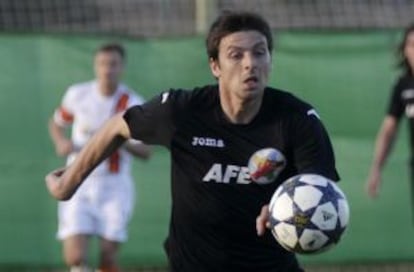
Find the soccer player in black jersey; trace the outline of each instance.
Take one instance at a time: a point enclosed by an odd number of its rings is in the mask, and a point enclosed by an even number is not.
[[[411,149],[411,161],[410,159],[412,200],[414,201],[414,23],[405,30],[403,39],[398,49],[399,65],[403,70],[402,74],[394,86],[390,100],[387,113],[383,121],[377,136],[373,160],[367,183],[367,188],[368,194],[372,197],[377,197],[381,182],[381,174],[383,167],[392,147],[398,128],[400,120],[405,112],[405,114],[409,121]]]
[[[316,173],[338,181],[332,147],[327,134],[315,110],[308,104],[286,92],[266,86],[271,69],[271,54],[273,46],[270,28],[266,21],[256,14],[240,12],[223,14],[212,24],[206,42],[210,68],[218,83],[190,90],[173,89],[163,92],[144,105],[130,108],[125,114],[114,117],[99,131],[81,152],[75,162],[65,170],[56,170],[45,177],[50,194],[59,199],[68,199],[95,165],[130,138],[138,139],[150,144],[162,145],[170,150],[172,162],[172,207],[169,233],[165,245],[171,272],[220,271],[294,272],[301,271],[294,254],[283,249],[266,229],[267,215],[267,204],[277,187],[286,179],[299,173]],[[246,164],[254,152],[271,146],[283,153],[286,160],[286,167],[271,184],[261,185],[251,181]]]

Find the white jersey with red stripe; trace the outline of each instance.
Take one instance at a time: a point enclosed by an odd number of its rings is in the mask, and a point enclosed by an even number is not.
[[[144,102],[143,98],[136,94],[130,89],[126,85],[120,84],[114,94],[110,96],[106,96],[99,92],[97,81],[91,81],[73,85],[69,87],[64,96],[60,107],[55,111],[54,118],[55,122],[62,126],[72,125],[72,134],[71,138],[75,148],[75,152],[68,157],[67,164],[71,163],[77,154],[95,132],[112,116],[118,112],[122,112],[131,106],[141,104]],[[130,174],[131,155],[125,149],[121,148],[98,166],[90,175],[124,174]]]

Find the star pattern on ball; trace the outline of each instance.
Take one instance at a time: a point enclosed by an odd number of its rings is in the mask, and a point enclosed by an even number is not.
[[[325,203],[330,202],[334,205],[335,209],[338,210],[338,203],[337,199],[343,199],[341,195],[338,193],[330,181],[329,183],[328,181],[327,186],[323,186],[313,185],[315,187],[319,189],[324,192],[323,193],[322,197],[320,200],[319,205],[321,205]]]
[[[290,181],[283,184],[284,189],[283,192],[288,194],[291,199],[293,199],[294,198],[295,190],[301,186],[307,186],[308,184],[301,182],[298,181],[300,180],[294,179]]]

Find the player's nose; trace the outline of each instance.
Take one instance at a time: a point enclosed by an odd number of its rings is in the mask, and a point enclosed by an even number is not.
[[[257,61],[254,55],[250,52],[246,52],[243,57],[243,68],[246,70],[252,70],[256,69],[257,65]]]

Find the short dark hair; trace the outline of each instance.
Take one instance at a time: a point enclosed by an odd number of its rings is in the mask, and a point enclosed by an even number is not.
[[[117,43],[109,43],[101,45],[96,51],[96,54],[103,52],[115,52],[119,54],[121,56],[122,60],[124,60],[126,56],[126,52],[124,47],[121,44]]]
[[[407,27],[404,32],[403,38],[398,47],[397,51],[397,55],[398,67],[402,69],[404,73],[408,74],[412,74],[413,70],[413,69],[407,59],[404,52],[408,37],[411,33],[414,33],[414,23],[413,23]]]
[[[264,18],[257,14],[249,12],[237,12],[225,11],[213,22],[211,26],[208,34],[206,40],[206,48],[208,57],[215,60],[218,58],[219,45],[222,38],[230,34],[235,32],[242,31],[254,30],[259,32],[265,36],[266,38],[269,52],[271,53],[273,48],[273,40],[271,30],[269,25]]]

